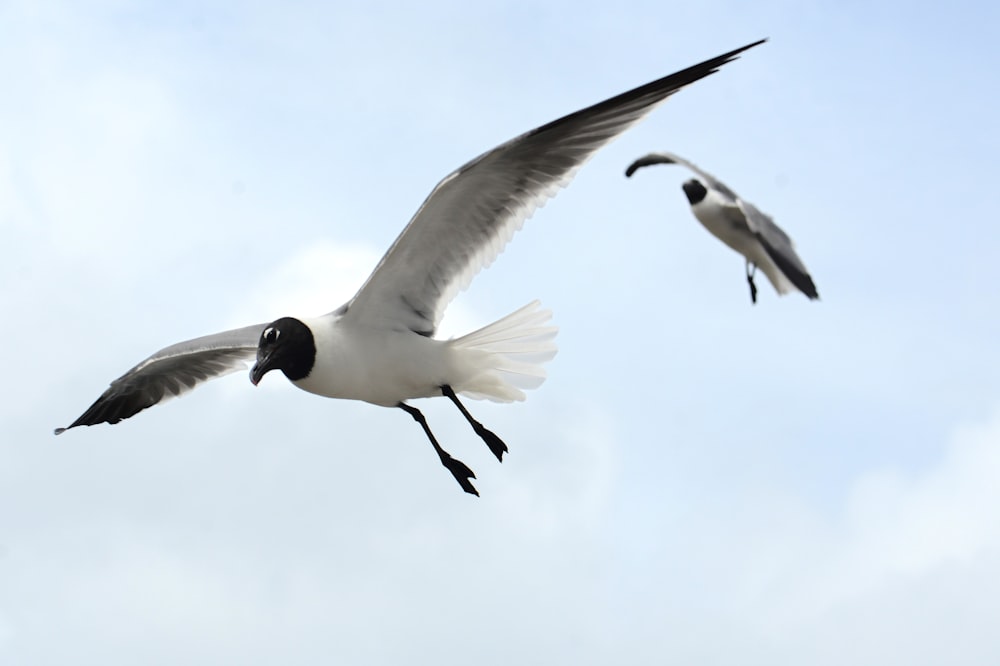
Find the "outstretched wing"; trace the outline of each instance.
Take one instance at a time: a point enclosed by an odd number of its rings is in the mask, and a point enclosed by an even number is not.
[[[632,90],[534,129],[481,155],[447,176],[436,186],[349,305],[344,319],[373,325],[412,330],[430,336],[434,331],[448,302],[483,268],[489,266],[528,217],[571,180],[579,168],[599,149],[648,114],[656,106],[678,90],[713,73],[761,40]]]
[[[104,422],[114,424],[162,401],[183,394],[203,382],[238,371],[254,360],[260,334],[267,324],[256,324],[248,327],[231,330],[178,343],[162,349],[141,362],[110,384],[109,388],[78,418],[67,427],[54,429],[57,435],[73,427]]]
[[[626,170],[626,176],[631,177],[639,168],[657,164],[677,164],[687,168],[702,178],[710,189],[714,189],[735,202],[739,198],[737,194],[715,177],[688,160],[675,154],[667,152],[655,152],[642,157],[634,161]]]

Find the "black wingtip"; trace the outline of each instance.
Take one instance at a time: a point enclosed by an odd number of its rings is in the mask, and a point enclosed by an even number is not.
[[[704,77],[718,72],[722,66],[739,58],[742,53],[766,42],[769,38],[764,38],[689,67],[665,78],[666,79],[690,79],[681,87]],[[656,85],[657,82],[655,82],[649,85]]]
[[[719,57],[721,58],[735,59],[741,53],[769,41],[769,37],[765,37],[754,42],[741,47]]]
[[[636,160],[627,168],[625,173],[626,177],[630,177],[639,169],[648,166],[659,164],[676,164],[673,158],[665,154],[656,153],[652,153]]]
[[[814,282],[809,274],[807,273],[803,281],[803,285],[799,287],[803,294],[806,295],[809,300],[820,300],[819,294]]]
[[[810,300],[819,300],[819,296],[817,288],[811,276],[808,272],[802,271],[798,271],[794,265],[787,265],[789,262],[782,261],[781,263],[776,262],[779,267],[799,290]]]
[[[85,425],[94,425],[100,421],[91,421],[89,422],[84,418],[89,414],[90,410],[89,411],[74,421],[69,426],[63,427],[58,427],[53,430],[53,434],[57,436],[62,434],[70,429]]]
[[[739,58],[739,55],[748,50],[767,42],[769,38],[764,38],[733,50],[694,66],[688,69],[693,69],[708,66],[713,67],[713,71],[717,71],[719,67],[732,61]]]
[[[697,64],[630,92],[634,93],[644,89],[657,86],[666,80],[683,79],[689,79],[687,83],[683,83],[680,87],[715,73],[724,65],[737,59],[743,52],[767,42],[769,38],[764,38]],[[663,155],[651,154],[637,160],[628,167],[625,172],[626,177],[630,178],[639,168],[655,164],[675,162]]]
[[[757,46],[766,42],[770,39],[766,37],[759,40],[741,48],[737,50],[737,52],[744,51]]]

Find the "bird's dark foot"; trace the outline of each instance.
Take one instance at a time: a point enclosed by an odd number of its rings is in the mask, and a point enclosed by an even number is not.
[[[479,424],[474,426],[474,430],[483,440],[499,461],[502,462],[504,453],[508,452],[508,447],[496,434]]]
[[[757,288],[754,279],[757,269],[757,265],[748,261],[746,265],[746,277],[750,288],[752,305],[756,303],[757,293]]]
[[[441,458],[442,464],[448,469],[465,492],[477,496],[480,495],[469,479],[475,479],[476,477],[473,471],[467,465],[445,453]]]
[[[502,462],[502,455],[508,451],[507,446],[496,434],[484,427],[481,423],[474,419],[458,398],[453,389],[447,385],[440,386],[443,395],[447,397],[453,402],[473,428],[475,433],[480,436],[500,462]]]
[[[479,497],[479,493],[469,480],[476,478],[471,469],[459,460],[455,459],[440,446],[428,425],[422,413],[416,408],[401,402],[396,405],[412,416],[421,426],[428,438],[443,465],[448,469],[465,492]]]

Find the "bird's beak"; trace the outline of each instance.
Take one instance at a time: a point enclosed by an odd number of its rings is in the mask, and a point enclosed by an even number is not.
[[[266,373],[273,369],[270,362],[271,358],[271,354],[265,353],[259,350],[258,349],[257,361],[251,369],[250,372],[250,381],[256,387]]]

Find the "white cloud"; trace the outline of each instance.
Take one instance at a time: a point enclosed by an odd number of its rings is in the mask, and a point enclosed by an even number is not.
[[[872,664],[883,663],[934,664],[950,653],[964,663],[993,664],[1000,655],[992,638],[994,628],[981,620],[1000,611],[996,595],[1000,578],[1000,449],[1000,405],[987,420],[955,429],[937,464],[920,472],[905,473],[891,468],[867,473],[856,481],[845,500],[841,519],[830,524],[817,516],[800,524],[781,522],[757,535],[748,556],[758,562],[762,552],[783,566],[745,602],[762,634],[787,663]]]
[[[921,475],[907,475],[892,469],[865,475],[855,486],[848,500],[845,526],[847,543],[831,576],[829,593],[840,599],[849,599],[890,580],[902,577],[917,577],[954,566],[967,567],[983,557],[990,558],[1000,552],[1000,471],[1000,412],[1000,407],[983,423],[958,428],[952,437],[939,464]]]

